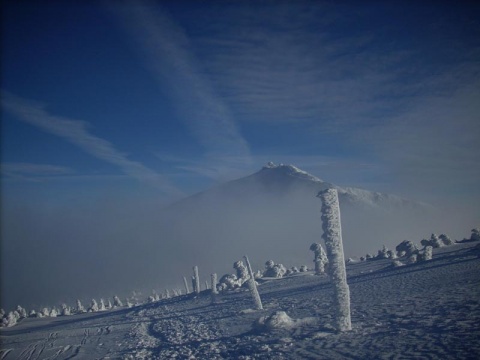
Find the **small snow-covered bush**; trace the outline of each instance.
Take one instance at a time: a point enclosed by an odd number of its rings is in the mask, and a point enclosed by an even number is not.
[[[95,299],[92,299],[91,304],[88,310],[88,312],[95,312],[99,311],[99,307],[98,304]]]
[[[105,303],[103,298],[100,299],[99,311],[105,311],[106,309]]]
[[[77,305],[75,311],[75,313],[80,314],[80,313],[84,313],[86,312],[85,309],[82,304],[80,300],[77,299],[76,304]]]
[[[439,235],[440,240],[442,241],[445,246],[449,246],[454,244],[454,242],[450,237],[445,234],[440,234],[442,235]]]
[[[308,267],[306,265],[302,265],[299,270],[299,272],[306,272],[308,271]]]
[[[53,307],[50,312],[49,316],[52,317],[57,317],[58,313],[57,309],[54,307]]]
[[[223,275],[219,282],[218,287],[219,291],[222,291],[234,289],[239,287],[239,282],[236,275],[232,274],[226,274],[224,275]]]
[[[423,260],[425,261],[432,260],[433,251],[433,247],[431,246],[426,246],[422,257],[422,261]]]
[[[314,252],[315,256],[314,260],[315,266],[315,273],[318,275],[325,273],[325,267],[328,262],[328,259],[325,251],[320,243],[314,243],[310,246],[310,250]]]
[[[71,310],[66,304],[62,304],[62,308],[61,313],[62,316],[67,316],[71,315]]]
[[[275,277],[279,278],[283,277],[286,273],[286,269],[284,265],[280,264],[276,264],[271,260],[270,260],[265,263],[265,270],[263,276],[266,277]]]
[[[388,259],[389,257],[387,246],[383,245],[382,249],[378,250],[377,259]]]
[[[287,312],[281,311],[277,311],[269,316],[265,316],[261,317],[254,322],[254,327],[259,328],[263,330],[270,330],[286,328],[293,326],[294,320],[288,316]]]
[[[44,317],[48,317],[50,316],[50,312],[48,308],[46,307],[42,309],[41,313],[43,316]]]
[[[412,254],[407,258],[407,264],[411,264],[416,263],[418,258],[418,254],[416,253]]]
[[[405,240],[400,243],[400,244],[396,246],[396,251],[400,253],[401,252],[405,252],[405,255],[403,256],[409,257],[413,254],[417,252],[418,250],[417,246],[411,241],[407,240]]]
[[[480,229],[476,228],[475,228],[471,230],[471,235],[470,240],[473,241],[480,241]]]
[[[399,259],[394,259],[392,262],[392,266],[394,267],[398,267],[406,265],[399,260]]]
[[[22,319],[27,317],[28,315],[27,316],[27,311],[19,305],[18,305],[16,309],[17,313],[19,314],[19,318]]]
[[[233,267],[236,271],[237,283],[238,281],[239,286],[242,286],[250,277],[248,273],[247,267],[245,266],[241,260],[237,261],[233,264]]]
[[[2,326],[5,327],[11,327],[17,324],[18,317],[17,317],[15,313],[11,311],[12,312],[9,312],[7,316],[2,319]]]
[[[113,306],[114,307],[123,307],[123,303],[121,301],[118,296],[115,295],[113,298],[114,303]]]
[[[396,259],[397,258],[397,254],[396,251],[392,250],[388,250],[387,253],[388,258],[392,259]]]
[[[31,318],[36,317],[37,317],[37,315],[36,311],[32,309],[29,314],[29,317],[33,317]]]

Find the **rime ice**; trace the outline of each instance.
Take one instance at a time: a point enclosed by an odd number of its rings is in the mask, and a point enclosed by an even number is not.
[[[321,216],[322,222],[323,233],[329,264],[329,274],[334,286],[334,300],[336,316],[336,324],[337,330],[342,331],[351,330],[350,303],[350,296],[346,276],[345,262],[342,239],[340,213],[337,190],[333,189],[328,189],[319,192],[317,196],[322,200]]]

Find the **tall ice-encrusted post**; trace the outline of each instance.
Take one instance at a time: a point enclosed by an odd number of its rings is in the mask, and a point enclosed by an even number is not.
[[[195,285],[195,289],[194,289],[196,294],[199,294],[200,292],[200,282],[198,270],[198,266],[194,266],[193,268],[194,276]]]
[[[213,294],[218,294],[217,285],[217,275],[218,274],[215,273],[211,274],[211,289]]]
[[[186,294],[189,294],[190,293],[186,277],[183,277],[185,288]]]
[[[248,257],[245,255],[244,257],[248,271],[250,278],[248,281],[248,285],[250,289],[251,294],[255,304],[256,310],[263,310],[263,307],[261,299],[257,289],[254,274],[251,267]]]
[[[324,234],[322,236],[325,242],[326,250],[329,263],[329,273],[334,289],[335,318],[337,331],[344,331],[351,330],[350,299],[349,287],[347,283],[345,263],[342,239],[340,213],[337,189],[327,189],[319,192],[317,196],[321,199],[322,203],[321,212],[322,226]]]

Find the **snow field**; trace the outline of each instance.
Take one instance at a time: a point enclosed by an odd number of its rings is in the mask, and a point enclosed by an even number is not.
[[[1,329],[2,350],[0,359],[167,359],[349,359],[480,359],[480,268],[479,249],[475,250],[476,242],[435,249],[432,260],[393,268],[390,259],[350,263],[346,266],[351,297],[352,331],[336,332],[332,298],[333,287],[326,276],[313,276],[313,272],[301,273],[285,278],[263,281],[258,288],[264,307],[264,311],[255,311],[248,291],[237,291],[219,294],[217,304],[211,304],[210,293],[185,295],[135,307],[97,313],[90,313],[69,317],[26,319],[14,327]],[[290,319],[280,314],[275,326],[257,327],[261,318],[268,319],[282,310]]]

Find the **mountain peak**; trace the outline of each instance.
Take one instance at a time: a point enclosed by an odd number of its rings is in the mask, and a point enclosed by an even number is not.
[[[293,165],[286,165],[281,163],[277,165],[272,162],[268,162],[262,169],[262,171],[266,171],[270,172],[279,173],[294,177],[312,181],[317,182],[323,182],[322,180],[304,171]]]

